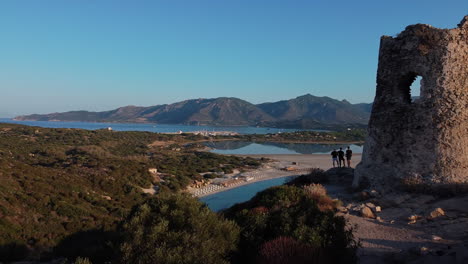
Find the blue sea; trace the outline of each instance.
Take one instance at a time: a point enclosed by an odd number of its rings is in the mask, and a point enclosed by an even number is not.
[[[207,204],[210,209],[214,211],[219,211],[223,209],[231,207],[232,205],[250,200],[255,194],[266,189],[270,187],[281,185],[287,182],[287,180],[292,178],[294,176],[288,176],[284,177],[277,178],[261,181],[256,182],[225,191],[213,194],[200,198],[199,200]]]
[[[145,131],[161,133],[176,133],[180,131],[185,132],[206,131],[210,132],[221,131],[229,131],[241,134],[264,134],[286,132],[303,131],[303,129],[289,129],[273,128],[259,127],[237,126],[198,126],[184,125],[162,124],[156,124],[120,123],[74,122],[48,121],[18,121],[8,118],[0,118],[0,123],[10,123],[51,128],[72,128],[92,130],[102,129],[110,127],[116,131]],[[326,131],[324,130],[312,130],[315,131]]]

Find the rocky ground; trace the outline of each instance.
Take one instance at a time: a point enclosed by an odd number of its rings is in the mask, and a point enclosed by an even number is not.
[[[353,173],[353,169],[333,169],[329,171],[331,182],[326,185],[330,195],[343,201],[343,205],[340,209],[340,214],[347,218],[350,225],[356,228],[355,236],[361,241],[362,247],[359,251],[360,263],[412,263],[416,264],[423,263],[468,263],[468,196],[445,198],[440,198],[436,196],[413,193],[396,192],[383,195],[374,190],[367,190],[356,192],[351,191],[350,186]]]

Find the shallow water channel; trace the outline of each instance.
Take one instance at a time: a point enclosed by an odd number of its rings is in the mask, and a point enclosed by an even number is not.
[[[218,211],[232,206],[237,203],[244,202],[252,198],[257,193],[270,187],[284,184],[287,180],[295,176],[288,176],[261,181],[260,181],[245,185],[232,189],[202,197],[199,200],[207,204],[210,209],[214,211]]]
[[[269,142],[263,142],[259,143],[257,142],[235,141],[222,141],[220,142],[205,142],[204,145],[212,149],[211,152],[219,154],[242,154],[246,155],[253,154],[328,154],[335,149],[343,148],[344,151],[348,144],[328,144],[306,143],[291,143]],[[351,144],[350,147],[353,153],[362,153],[362,145]]]
[[[303,154],[328,154],[335,149],[343,148],[343,150],[349,145],[345,144],[328,144],[306,143],[300,143],[256,142],[234,141],[222,141],[220,142],[205,142],[204,145],[211,148],[211,152],[228,155],[235,154],[243,155],[264,154],[294,154],[298,155]],[[287,180],[294,176],[283,177],[254,182],[253,183],[206,196],[199,199],[206,203],[211,210],[218,211],[230,207],[234,204],[244,202],[252,198],[257,193],[270,187],[284,184]],[[354,154],[362,153],[362,145],[351,144],[350,147]]]

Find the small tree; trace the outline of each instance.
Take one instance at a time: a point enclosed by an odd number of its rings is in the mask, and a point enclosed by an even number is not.
[[[223,212],[225,216],[236,221],[241,228],[239,252],[236,256],[237,263],[278,263],[271,260],[283,258],[293,261],[281,263],[355,263],[355,251],[358,245],[353,235],[353,229],[348,227],[345,218],[336,215],[332,207],[326,208],[328,203],[325,199],[330,199],[323,190],[317,192],[322,194],[317,202],[315,195],[311,196],[309,190],[300,187],[284,185],[270,188],[259,193],[247,202],[235,205]]]

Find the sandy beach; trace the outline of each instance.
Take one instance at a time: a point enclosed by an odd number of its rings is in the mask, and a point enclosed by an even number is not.
[[[255,155],[235,155],[237,156],[257,158],[266,158],[272,160],[266,163],[260,168],[250,171],[228,175],[224,179],[219,179],[208,185],[201,188],[189,188],[188,192],[197,197],[202,197],[213,194],[261,181],[269,180],[269,179],[306,174],[311,168],[319,168],[325,170],[332,168],[332,163],[331,156],[327,154],[259,154]],[[228,181],[240,176],[248,177],[249,181],[240,180],[234,181],[226,187],[219,184],[224,181]],[[361,154],[354,154],[352,160],[352,167],[361,161]],[[290,167],[291,171],[283,170]]]
[[[259,155],[236,155],[239,156],[258,158],[266,158],[280,162],[285,165],[289,165],[293,162],[297,162],[300,167],[316,168],[320,168],[326,170],[332,168],[332,160],[330,154],[263,154]],[[357,154],[353,154],[351,166],[355,168],[355,165],[361,161],[361,153]]]

